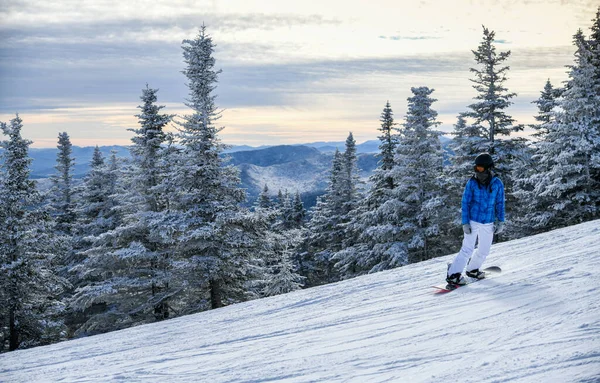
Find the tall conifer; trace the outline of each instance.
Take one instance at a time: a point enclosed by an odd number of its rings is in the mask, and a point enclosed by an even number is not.
[[[40,209],[42,199],[36,188],[35,182],[30,179],[30,165],[32,160],[28,156],[30,141],[21,137],[22,121],[18,115],[8,123],[1,123],[0,128],[9,139],[1,142],[3,150],[0,162],[1,171],[0,182],[0,223],[2,227],[0,231],[0,320],[3,325],[0,330],[4,332],[3,339],[8,339],[9,351],[48,343],[61,337],[61,320],[56,320],[62,308],[57,299],[68,284],[53,272],[56,245],[53,239],[51,222],[48,213]]]

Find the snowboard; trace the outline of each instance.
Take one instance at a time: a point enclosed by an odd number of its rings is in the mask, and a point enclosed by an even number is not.
[[[438,291],[434,294],[442,294],[450,292],[459,288],[475,282],[480,281],[480,279],[476,279],[467,277],[464,279],[468,282],[464,285],[451,285],[453,284],[440,285],[430,286]],[[486,280],[490,275],[499,273],[502,271],[500,267],[496,266],[491,266],[482,270],[486,273]]]

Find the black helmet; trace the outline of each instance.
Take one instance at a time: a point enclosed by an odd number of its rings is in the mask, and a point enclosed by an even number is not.
[[[475,161],[475,165],[478,166],[482,166],[486,168],[487,169],[493,168],[494,167],[494,163],[492,158],[490,154],[488,153],[481,153],[476,157]]]

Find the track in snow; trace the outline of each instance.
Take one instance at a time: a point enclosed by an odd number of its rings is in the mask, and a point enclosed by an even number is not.
[[[429,286],[443,280],[449,256],[338,283],[231,306],[221,309],[102,335],[0,355],[0,382],[102,382],[115,381],[138,382],[342,382],[438,382],[449,381],[472,382],[600,382],[600,220],[493,246],[487,263],[502,266],[501,274],[443,296],[434,295]]]

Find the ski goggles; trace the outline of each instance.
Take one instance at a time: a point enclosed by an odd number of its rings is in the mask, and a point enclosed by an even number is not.
[[[483,166],[479,165],[478,165],[474,166],[475,173],[476,172],[481,173],[487,170],[487,168]]]

